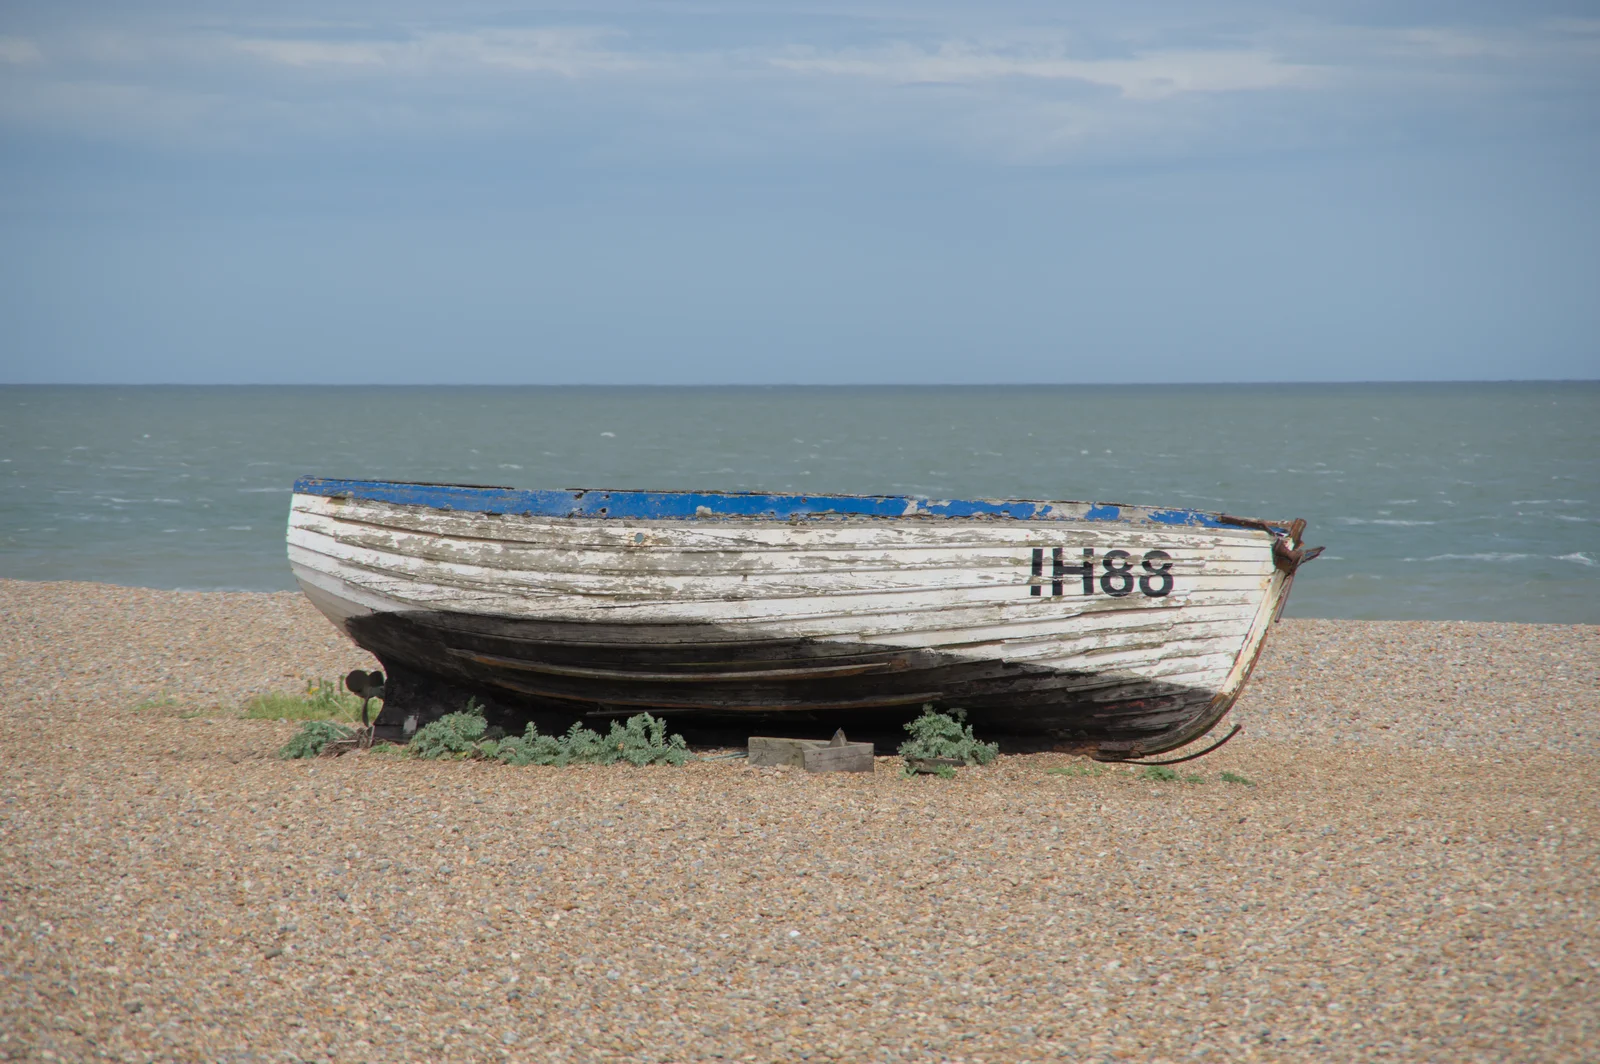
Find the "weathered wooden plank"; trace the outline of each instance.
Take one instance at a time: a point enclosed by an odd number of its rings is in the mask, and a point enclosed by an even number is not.
[[[812,744],[820,744],[824,741],[797,738],[757,736],[749,738],[747,748],[747,760],[750,765],[760,767],[800,767],[803,763],[804,750]]]
[[[1017,638],[1018,653],[1026,653],[1030,644],[1056,644],[1077,649],[1115,639],[1123,626],[1142,628],[1146,625],[1138,612],[1042,618],[1023,603],[1000,606],[953,608],[927,613],[937,628],[918,623],[919,611],[906,609],[878,616],[855,613],[791,620],[785,628],[793,634],[821,638],[858,639],[892,637],[897,644],[912,647],[983,645]],[[470,610],[474,607],[506,616],[522,613],[526,604],[507,602],[504,593],[438,597],[410,582],[398,581],[384,589],[409,598],[386,598],[358,575],[342,572],[326,575],[296,565],[301,580],[316,583],[327,581],[330,592],[344,586],[350,594],[366,598],[374,609],[433,608]],[[1246,602],[1236,606],[1172,608],[1144,615],[1160,617],[1164,628],[1176,636],[1182,628],[1244,634],[1256,603]],[[665,619],[669,615],[652,613],[653,619]],[[724,623],[738,623],[724,614]]]
[[[369,565],[415,572],[435,571],[453,578],[517,583],[532,577],[573,593],[604,593],[618,582],[629,588],[655,588],[672,594],[693,586],[715,596],[801,591],[832,586],[880,588],[1000,585],[1008,589],[1040,587],[1039,597],[1055,597],[1054,584],[1061,583],[1065,598],[1082,594],[1083,579],[1077,574],[1061,580],[1031,573],[1032,551],[1019,544],[1004,552],[924,551],[914,563],[900,566],[879,558],[834,551],[821,558],[770,552],[758,557],[660,551],[647,555],[592,551],[558,557],[551,552],[519,553],[485,546],[471,551],[443,551],[425,543],[338,535],[339,530],[294,527],[289,542],[315,552],[362,561]],[[1271,570],[1270,548],[1264,544],[1225,564],[1203,558],[1199,549],[1169,542],[1164,549],[1168,576],[1166,593],[1196,586],[1248,586]],[[1135,589],[1141,573],[1137,554],[1128,560],[1130,576],[1116,579]],[[1103,594],[1104,570],[1094,582]]]
[[[1160,600],[1155,604],[1114,600],[1053,604],[1054,615],[1042,617],[1038,606],[1019,596],[971,600],[915,593],[852,597],[831,610],[817,608],[798,615],[792,603],[748,602],[649,601],[631,604],[641,616],[715,619],[722,622],[759,621],[775,616],[809,634],[825,636],[834,622],[849,617],[848,632],[865,635],[902,631],[906,645],[954,642],[958,639],[1003,638],[1012,633],[961,634],[963,629],[1019,623],[1031,626],[1034,635],[1054,624],[1059,635],[1068,636],[1076,626],[1117,627],[1131,614],[1198,607],[1197,597],[1220,608],[1208,615],[1208,622],[1227,623],[1229,619],[1243,620],[1260,601],[1260,595],[1207,592],[1178,601]],[[438,609],[488,609],[510,615],[533,614],[554,615],[566,610],[593,616],[594,604],[581,597],[552,597],[529,601],[516,590],[486,585],[480,590],[441,586],[404,574],[363,571],[355,563],[331,558],[320,564],[292,550],[294,562],[395,600]],[[939,628],[918,624],[914,615],[923,613]],[[1102,617],[1085,618],[1087,613],[1100,613]]]
[[[873,772],[875,749],[873,744],[849,742],[840,733],[832,740],[756,736],[748,740],[747,755],[749,764],[756,766],[801,767],[810,772]]]
[[[584,574],[499,571],[458,563],[430,563],[414,558],[345,545],[297,532],[291,546],[372,572],[464,590],[495,590],[542,597],[544,606],[558,606],[556,598],[605,599],[614,603],[715,601],[729,603],[757,603],[800,598],[826,612],[832,599],[851,598],[841,607],[854,611],[871,606],[874,596],[916,594],[934,597],[938,604],[1047,598],[1052,601],[1026,603],[1037,610],[1072,603],[1084,608],[1161,608],[1170,599],[1219,594],[1260,592],[1273,571],[1266,557],[1255,575],[1194,577],[1159,596],[1131,593],[1120,599],[1097,590],[1093,595],[1032,596],[1014,574],[945,570],[943,579],[930,579],[926,572],[861,575],[848,570],[808,578],[773,574],[734,576],[711,572],[698,577],[662,577],[651,573],[604,571]],[[791,617],[797,613],[790,604],[780,604],[775,611]]]
[[[796,617],[792,604],[770,601],[732,605],[719,602],[639,602],[624,612],[612,608],[605,611],[614,618],[712,620],[722,623],[763,623],[777,616],[794,631],[822,637],[832,633],[873,637],[903,632],[905,645],[958,643],[975,639],[962,630],[982,625],[995,626],[1021,621],[1038,628],[1040,610],[1021,598],[971,602],[916,595],[878,596],[870,603],[856,597],[831,610],[817,609]],[[434,585],[400,575],[364,572],[350,563],[334,561],[318,567],[336,582],[343,581],[416,608],[478,610],[507,615],[601,616],[592,603],[580,598],[530,600],[504,588],[477,592]],[[1060,608],[1054,620],[1062,637],[1072,636],[1074,630],[1118,626],[1120,617],[1146,610],[1171,610],[1173,606],[1127,606],[1113,601]],[[1232,624],[1243,621],[1260,601],[1260,595],[1234,597],[1211,593],[1208,600],[1219,603],[1225,597],[1237,606]],[[915,620],[922,613],[940,627],[931,629]],[[1210,623],[1227,624],[1227,619],[1214,615]],[[1001,639],[1007,632],[985,633]],[[306,560],[295,553],[296,563]]]
[[[811,773],[836,772],[871,773],[875,770],[874,745],[869,743],[845,743],[838,745],[823,745],[806,748],[803,752],[802,768]]]
[[[1268,544],[1262,540],[1216,543],[1212,536],[1190,532],[1165,533],[1139,530],[1120,535],[1090,534],[1070,527],[1039,543],[1020,525],[980,543],[937,543],[929,537],[889,549],[871,544],[813,546],[797,535],[790,542],[747,549],[736,545],[713,547],[691,543],[695,530],[640,528],[631,535],[613,534],[606,543],[562,542],[548,545],[410,530],[396,530],[307,513],[295,522],[295,528],[332,537],[344,543],[439,561],[467,562],[494,568],[522,568],[551,572],[584,572],[600,567],[643,569],[664,574],[699,574],[713,563],[717,571],[744,574],[776,571],[827,572],[842,565],[860,571],[933,569],[972,566],[1027,570],[1034,546],[1102,546],[1169,550],[1175,575],[1193,572],[1253,572]]]
[[[983,625],[1051,623],[1049,613],[1018,596],[968,598],[954,593],[943,598],[927,593],[843,597],[817,596],[807,602],[815,606],[800,613],[794,603],[780,600],[702,601],[647,600],[601,607],[581,596],[530,598],[516,589],[446,587],[401,574],[366,571],[350,562],[335,561],[308,567],[320,569],[330,576],[419,607],[487,610],[508,615],[601,617],[601,609],[618,620],[674,618],[759,623],[776,617],[806,633],[823,636],[834,630],[862,634],[906,632],[905,643],[943,643],[962,638],[958,630]],[[1175,603],[1156,604],[1112,600],[1053,605],[1054,621],[1067,634],[1076,624],[1100,626],[1100,621],[1085,614],[1124,615],[1141,611],[1171,610]],[[1215,606],[1236,605],[1241,618],[1259,601],[1259,595],[1209,591],[1199,598]],[[948,629],[958,633],[949,639],[937,634]],[[918,614],[926,614],[930,624],[917,623]],[[309,560],[296,553],[293,560],[300,564]],[[1116,618],[1104,622],[1116,627]]]

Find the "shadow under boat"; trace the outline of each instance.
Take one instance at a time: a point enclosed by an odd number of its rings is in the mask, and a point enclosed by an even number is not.
[[[531,721],[543,732],[561,732],[577,721],[594,725],[645,711],[665,718],[693,744],[740,745],[752,734],[817,736],[842,727],[850,736],[891,750],[906,738],[902,726],[930,702],[938,709],[964,709],[978,734],[1012,752],[1059,750],[1116,758],[1163,751],[1198,738],[1227,711],[1215,691],[1112,672],[1071,671],[923,648],[769,634],[705,623],[640,624],[539,620],[437,611],[403,611],[354,617],[345,622],[351,638],[379,658],[388,674],[383,709],[376,722],[378,737],[403,741],[418,727],[475,699],[493,724],[518,733]]]

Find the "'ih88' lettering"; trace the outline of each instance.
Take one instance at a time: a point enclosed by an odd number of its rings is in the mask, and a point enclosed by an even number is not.
[[[1081,579],[1082,595],[1093,595],[1097,590],[1111,597],[1125,597],[1137,590],[1146,597],[1165,597],[1174,588],[1173,559],[1168,552],[1158,549],[1145,552],[1136,571],[1132,553],[1119,549],[1108,550],[1097,562],[1095,548],[1083,548],[1081,564],[1065,565],[1064,547],[1051,548],[1050,592],[1052,596],[1063,596],[1067,578],[1074,576]],[[1029,595],[1037,597],[1043,595],[1044,573],[1044,548],[1032,548],[1032,578],[1029,584]]]

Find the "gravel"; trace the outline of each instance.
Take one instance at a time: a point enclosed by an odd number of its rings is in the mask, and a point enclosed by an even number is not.
[[[1285,620],[1235,714],[1246,733],[1169,783],[1055,754],[1008,756],[950,780],[901,778],[888,757],[871,776],[816,776],[719,760],[676,768],[533,768],[412,762],[376,752],[302,763],[270,757],[294,726],[236,718],[243,698],[372,664],[295,595],[214,594],[0,580],[0,1058],[36,1060],[951,1060],[1591,1060],[1600,1038],[1600,741],[1600,627]]]

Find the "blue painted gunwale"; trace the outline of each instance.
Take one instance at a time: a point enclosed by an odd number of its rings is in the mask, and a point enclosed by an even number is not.
[[[934,500],[913,496],[809,496],[738,492],[603,490],[528,490],[500,487],[305,477],[294,482],[295,494],[362,499],[459,512],[578,518],[704,520],[751,518],[781,521],[828,516],[858,516],[884,518],[923,516],[958,518],[989,517],[1023,520],[1080,520],[1213,528],[1238,527],[1215,514],[1187,509],[1156,509],[1118,504],[1070,504],[1023,500]]]

